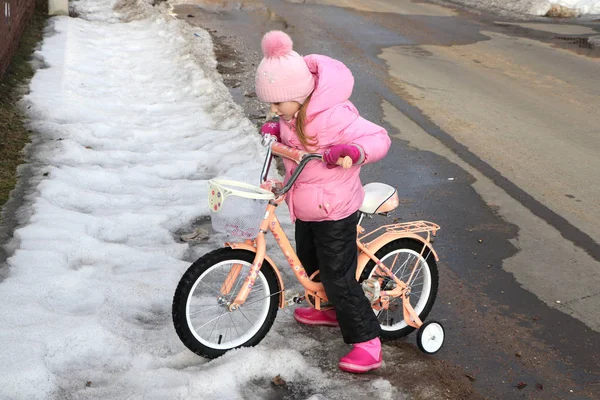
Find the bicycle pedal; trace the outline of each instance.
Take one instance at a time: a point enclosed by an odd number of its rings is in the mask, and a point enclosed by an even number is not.
[[[288,294],[286,291],[284,306],[290,306],[293,304],[298,304],[304,301],[304,296],[301,296],[299,292],[292,292]]]
[[[371,304],[374,304],[378,302],[380,298],[381,287],[378,279],[368,279],[363,281],[361,285],[364,293],[366,297],[367,297]]]

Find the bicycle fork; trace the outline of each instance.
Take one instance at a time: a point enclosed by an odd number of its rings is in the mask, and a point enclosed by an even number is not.
[[[245,302],[251,290],[255,283],[266,254],[266,244],[263,231],[261,230],[255,241],[256,245],[256,254],[252,265],[249,272],[244,281],[240,290],[235,299],[228,307],[229,311],[234,311],[238,309],[240,305]],[[229,294],[235,281],[237,281],[242,270],[242,264],[234,264],[230,270],[220,290],[220,295],[225,296]]]

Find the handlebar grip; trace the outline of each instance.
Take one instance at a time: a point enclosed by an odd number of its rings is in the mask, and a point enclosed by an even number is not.
[[[309,153],[296,149],[289,147],[275,141],[271,143],[271,147],[273,154],[286,158],[295,162],[300,163]]]
[[[347,156],[343,158],[340,157],[336,163],[338,166],[342,166],[345,169],[351,168],[353,164],[351,157]]]

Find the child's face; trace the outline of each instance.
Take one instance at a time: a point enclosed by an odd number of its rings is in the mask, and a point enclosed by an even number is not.
[[[301,107],[300,103],[293,101],[288,101],[290,102],[271,103],[270,109],[272,113],[274,113],[285,120],[285,121],[289,121],[293,119],[295,114],[298,112]]]

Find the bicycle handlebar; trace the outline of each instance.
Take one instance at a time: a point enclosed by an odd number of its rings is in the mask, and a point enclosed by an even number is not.
[[[323,161],[323,155],[316,153],[309,153],[301,150],[295,149],[277,142],[273,136],[265,135],[261,143],[269,149],[266,157],[261,177],[262,182],[266,181],[272,158],[272,154],[278,155],[298,163],[298,167],[297,167],[285,186],[279,191],[277,191],[276,195],[281,196],[289,191],[308,162],[317,159]],[[353,164],[351,157],[345,157],[343,158],[339,158],[336,164],[346,169],[351,167]]]
[[[288,192],[291,188],[308,162],[314,159],[322,160],[322,155],[318,154],[314,154],[306,153],[302,160],[299,163],[297,168],[295,169],[287,183],[280,191],[277,191],[276,195],[280,196]]]
[[[303,160],[308,156],[320,156],[321,159],[323,159],[322,155],[317,153],[310,153],[300,150],[292,148],[275,141],[270,143],[272,153],[294,161],[299,164]],[[351,167],[353,164],[351,157],[346,156],[337,160],[336,164],[346,169]]]

